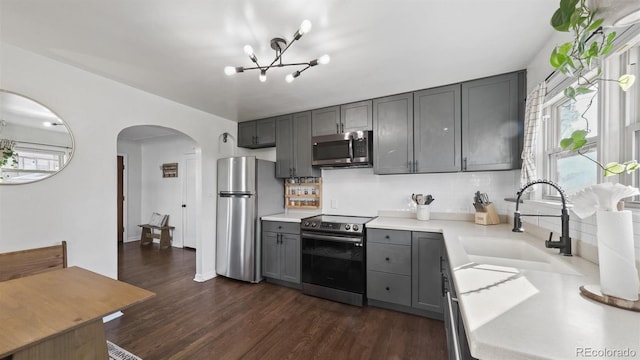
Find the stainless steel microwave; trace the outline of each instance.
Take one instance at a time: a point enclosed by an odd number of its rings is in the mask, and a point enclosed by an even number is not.
[[[319,136],[312,137],[313,151],[312,165],[323,167],[371,167],[373,164],[373,140],[372,131],[357,131],[345,133]]]

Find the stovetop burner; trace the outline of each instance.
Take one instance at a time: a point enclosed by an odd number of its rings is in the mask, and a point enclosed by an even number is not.
[[[301,230],[341,233],[354,234],[360,234],[364,233],[364,225],[373,219],[373,217],[344,216],[340,215],[327,215],[323,214],[304,219],[301,221]]]

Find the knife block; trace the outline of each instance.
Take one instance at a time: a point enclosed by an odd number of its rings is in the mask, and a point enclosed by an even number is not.
[[[475,223],[482,225],[490,225],[499,224],[500,220],[499,216],[496,211],[495,206],[491,203],[482,206],[483,211],[476,211],[475,216]]]

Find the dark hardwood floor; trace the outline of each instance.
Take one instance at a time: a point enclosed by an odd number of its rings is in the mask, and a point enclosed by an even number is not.
[[[193,281],[195,270],[195,250],[173,248],[159,252],[157,246],[140,248],[138,241],[119,246],[119,279],[157,293],[154,298],[125,310],[125,315],[106,324],[107,339],[141,357],[145,360],[166,359],[332,359],[446,359],[446,342],[443,322],[372,307],[360,308],[303,295],[299,291],[267,283],[251,284],[220,277],[201,283]]]

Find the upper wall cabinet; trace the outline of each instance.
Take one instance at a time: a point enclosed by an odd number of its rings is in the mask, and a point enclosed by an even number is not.
[[[522,143],[522,134],[524,114],[524,104],[526,84],[526,73],[522,71],[462,83],[462,170],[467,171],[506,170],[519,168]]]
[[[314,110],[312,112],[312,136],[328,135],[332,134],[356,131],[367,131],[372,129],[372,101],[369,100],[353,103]]]
[[[506,170],[519,168],[524,110],[525,72],[521,71],[467,82],[378,99],[373,101],[374,139],[374,173],[379,174],[424,173],[466,171]]]
[[[413,93],[406,93],[373,100],[373,123],[374,145],[374,172],[377,174],[396,174],[413,172]]]
[[[281,116],[276,118],[276,177],[281,178],[319,176],[320,170],[312,168],[311,119],[311,111]]]
[[[238,123],[238,147],[250,148],[254,149],[259,148],[272,147],[276,145],[276,118],[266,118],[268,119],[257,120]]]
[[[420,91],[414,93],[414,172],[422,173],[435,172],[449,172],[460,171],[461,167],[461,101],[460,94],[461,88],[459,84]]]

